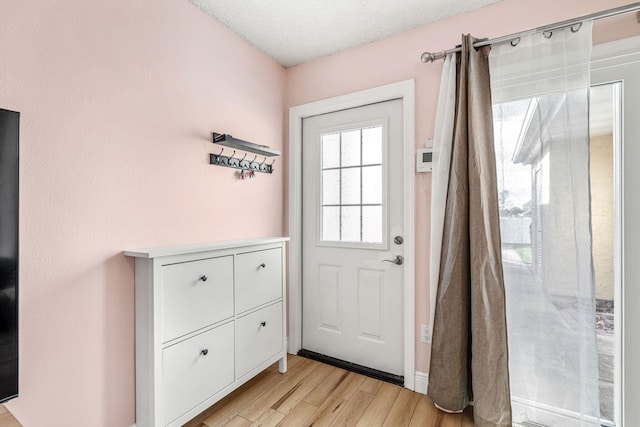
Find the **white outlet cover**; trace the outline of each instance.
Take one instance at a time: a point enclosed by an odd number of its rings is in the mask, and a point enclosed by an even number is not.
[[[421,326],[421,342],[426,343],[430,343],[431,341],[430,330],[429,325],[423,324]]]

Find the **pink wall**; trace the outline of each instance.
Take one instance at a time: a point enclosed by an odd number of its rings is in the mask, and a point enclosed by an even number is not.
[[[121,255],[125,248],[262,236],[283,235],[283,177],[280,159],[272,176],[261,175],[250,181],[237,180],[232,169],[208,166],[208,154],[215,151],[208,139],[211,131],[222,131],[279,149],[283,147],[283,102],[285,70],[184,0],[61,0],[37,2],[1,1],[0,24],[0,107],[21,111],[20,326],[20,396],[7,405],[25,427],[129,426],[135,421],[134,370],[134,324],[133,261]]]
[[[277,148],[283,148],[283,130],[288,126],[282,108],[411,78],[416,80],[416,147],[432,135],[441,64],[422,65],[418,59],[423,50],[448,48],[457,43],[462,32],[492,37],[619,5],[624,1],[575,0],[563,2],[547,0],[507,0],[488,7],[285,71],[279,66],[183,0],[60,0],[41,2],[2,1],[0,29],[0,107],[21,111],[21,270],[20,396],[7,406],[26,427],[109,426],[126,427],[134,422],[134,353],[133,262],[121,255],[125,248],[283,234],[284,160],[277,160],[275,174],[248,181],[237,181],[232,170],[208,165],[209,131],[222,131]],[[416,176],[417,257],[417,324],[426,323],[430,175]],[[417,369],[428,370],[428,346],[417,344]]]
[[[415,147],[423,147],[427,139],[433,136],[435,113],[440,82],[442,61],[434,64],[422,64],[418,58],[424,50],[437,51],[450,48],[460,43],[461,33],[470,33],[477,37],[497,37],[623,5],[629,2],[620,0],[572,0],[568,1],[544,0],[505,0],[486,7],[435,23],[373,43],[291,68],[287,70],[285,106],[290,107],[408,79],[415,79],[416,100],[415,109],[416,118]],[[429,346],[419,342],[419,324],[428,323],[429,301],[428,297],[430,197],[431,174],[416,174],[416,181],[416,309],[416,369],[428,373]],[[640,34],[634,16],[628,15],[624,19],[632,24],[630,32],[619,32],[620,28],[616,25],[605,25],[602,30],[594,29],[594,40],[606,41],[624,36]]]

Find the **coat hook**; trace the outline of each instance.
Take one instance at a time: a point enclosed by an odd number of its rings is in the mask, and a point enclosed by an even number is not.
[[[261,166],[266,162],[267,158],[266,156],[265,156],[263,161],[258,165]]]
[[[251,163],[255,162],[256,158],[257,160],[257,155],[255,155],[254,158]]]
[[[270,165],[270,166],[274,166],[272,165],[274,164],[276,160],[275,157]]]
[[[217,155],[220,156],[222,155],[224,151],[224,147],[222,147],[221,152]]]
[[[230,157],[231,158],[233,158],[236,152],[236,151],[235,149]]]
[[[247,157],[247,153],[246,152],[242,159],[240,159],[240,163],[241,162]]]

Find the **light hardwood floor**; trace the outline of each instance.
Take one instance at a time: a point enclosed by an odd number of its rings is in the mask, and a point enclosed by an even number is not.
[[[0,427],[22,427],[22,425],[14,418],[12,414],[8,412],[8,411],[4,405],[0,404]]]
[[[295,356],[289,356],[287,374],[280,374],[275,364],[185,425],[187,427],[215,427],[220,426],[237,427],[260,426],[304,427],[343,426],[371,427],[380,426],[399,427],[403,426],[428,427],[473,427],[473,417],[470,409],[462,414],[447,414],[437,410],[428,397],[397,386],[315,361]]]
[[[257,426],[266,427],[271,426],[294,427],[350,426],[367,427],[381,426],[398,427],[404,426],[421,427],[473,427],[472,411],[467,411],[463,414],[446,414],[436,409],[428,397],[387,383],[297,356],[288,356],[289,371],[280,375],[275,364],[188,423],[186,427],[216,427],[220,426],[237,427]],[[20,423],[0,403],[0,427],[22,427]]]

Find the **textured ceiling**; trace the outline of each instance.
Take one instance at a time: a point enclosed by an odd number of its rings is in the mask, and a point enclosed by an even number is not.
[[[493,3],[500,0],[188,0],[190,1],[285,67],[289,67],[377,40],[414,28]]]

